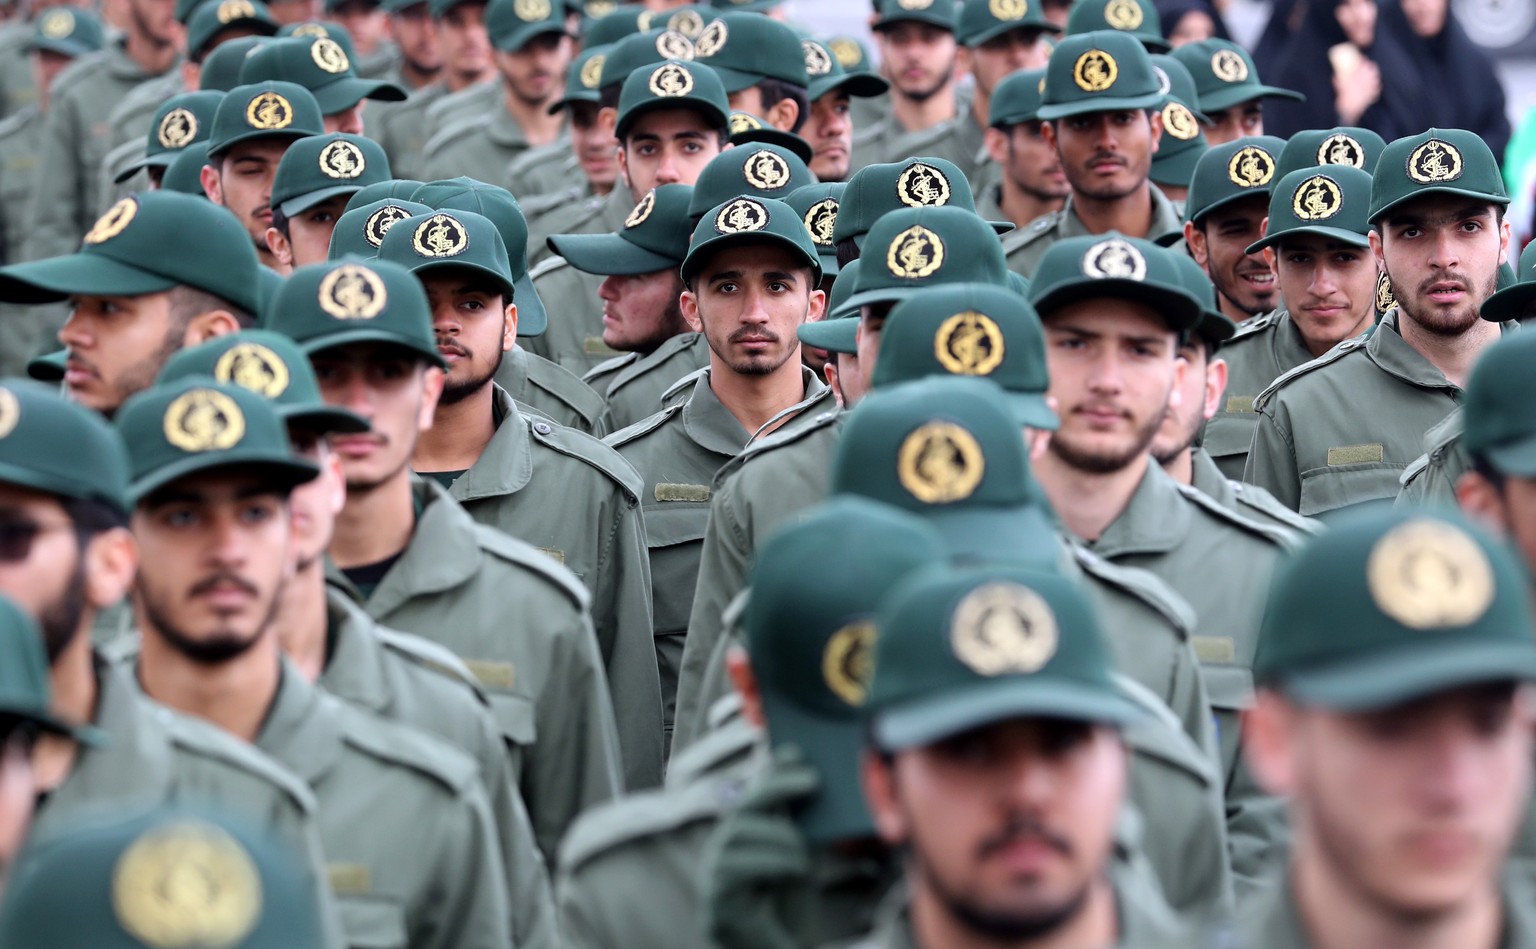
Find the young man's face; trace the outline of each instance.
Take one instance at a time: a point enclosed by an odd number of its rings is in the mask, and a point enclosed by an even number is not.
[[[505,354],[516,342],[516,307],[503,302],[502,290],[474,272],[456,268],[443,268],[419,274],[429,300],[439,353],[450,363],[440,404],[453,405],[489,386]]]
[[[617,142],[610,125],[599,120],[600,109],[595,103],[575,102],[567,106],[572,149],[585,176],[595,189],[606,189],[612,187],[618,176]]]
[[[1205,113],[1210,120],[1201,124],[1209,146],[1214,147],[1244,137],[1264,135],[1263,111],[1261,99],[1240,103],[1225,110]]]
[[[334,532],[335,521],[345,503],[346,485],[340,462],[323,436],[290,426],[290,439],[296,456],[309,460],[321,468],[318,478],[295,487],[290,497],[290,505],[294,534],[294,557],[297,569],[304,570],[315,564],[328,548]]]
[[[484,21],[486,3],[470,0],[450,8],[438,23],[437,32],[441,59],[447,69],[462,76],[469,77],[479,76],[492,66],[492,49]]]
[[[1240,319],[1267,312],[1276,306],[1279,296],[1275,275],[1263,251],[1247,254],[1247,247],[1261,239],[1268,210],[1268,198],[1257,195],[1229,203],[1206,215],[1199,224],[1186,224],[1186,235],[1193,257],[1207,272],[1221,297],[1230,304],[1228,314]],[[1241,316],[1230,313],[1234,308]]]
[[[336,223],[346,207],[350,195],[338,195],[321,202],[287,219],[288,233],[286,238],[274,228],[268,230],[267,243],[279,262],[295,268],[327,261],[330,243]]]
[[[365,135],[364,115],[367,99],[359,99],[358,101],[339,111],[323,116],[323,126],[326,133],[340,132],[355,135]]]
[[[1364,330],[1374,320],[1377,279],[1376,262],[1368,247],[1359,247],[1317,235],[1298,235],[1283,239],[1273,250],[1273,262],[1280,292],[1291,318],[1306,341],[1327,348]]]
[[[1378,262],[1391,278],[1395,297],[1405,317],[1436,336],[1457,337],[1478,323],[1481,303],[1496,290],[1499,265],[1507,258],[1510,232],[1508,222],[1500,223],[1494,206],[1458,196],[1434,194],[1405,203],[1381,220],[1369,238]]]
[[[513,96],[528,106],[546,106],[563,92],[566,73],[570,64],[573,47],[570,37],[560,34],[543,34],[532,39],[520,49],[512,52],[498,51],[495,57],[498,68]]]
[[[75,527],[63,504],[55,496],[9,484],[0,484],[0,591],[39,622],[48,659],[52,663],[79,632],[87,602],[86,553],[80,548]]]
[[[1004,129],[988,130],[989,147],[1008,180],[1025,194],[1039,201],[1062,200],[1069,194],[1070,188],[1057,151],[1043,136],[1041,121],[1029,121]]]
[[[443,56],[439,43],[438,22],[431,17],[427,3],[417,3],[390,15],[390,30],[406,64],[417,71],[430,75],[440,70],[443,64]]]
[[[1150,449],[1155,461],[1164,465],[1192,446],[1204,422],[1215,414],[1226,386],[1227,374],[1225,361],[1209,356],[1203,343],[1194,337],[1178,349],[1179,357],[1185,368],[1178,389],[1178,398],[1172,400]]]
[[[74,62],[74,58],[49,50],[35,50],[30,55],[35,88],[42,90],[50,89],[56,76]]]
[[[71,399],[93,410],[111,415],[134,393],[149,387],[170,355],[182,347],[186,328],[173,318],[170,291],[134,297],[77,296],[72,299],[73,311],[57,337],[69,352],[64,383]]]
[[[129,31],[152,41],[157,45],[180,45],[185,43],[185,30],[175,17],[176,0],[128,0]]]
[[[611,348],[625,352],[651,353],[667,340],[690,330],[681,315],[680,300],[683,286],[675,268],[640,275],[612,275],[605,277],[599,288],[599,296],[603,301],[603,342]]]
[[[825,299],[810,269],[788,250],[775,245],[749,245],[722,248],[694,275],[693,290],[681,294],[681,311],[691,328],[704,334],[714,356],[731,371],[744,376],[767,376],[799,356],[798,327],[814,314],[819,319]]]
[[[821,182],[845,181],[850,171],[853,128],[849,113],[849,96],[841,90],[833,90],[811,103],[809,119],[801,131],[814,150],[810,168]]]
[[[668,109],[649,112],[638,117],[628,129],[620,155],[620,166],[629,181],[631,193],[636,203],[651,188],[670,183],[694,184],[703,168],[721,152],[721,135],[700,114],[690,109]]]
[[[914,22],[899,22],[875,31],[886,76],[891,83],[893,93],[912,100],[925,101],[953,84],[958,47],[954,33],[929,24]]]
[[[212,201],[229,209],[249,234],[254,246],[261,252],[267,252],[266,233],[271,224],[270,202],[272,185],[278,164],[290,145],[289,140],[255,139],[233,145],[216,163],[204,166],[201,173],[204,190]]]
[[[329,13],[330,17],[345,28],[360,52],[368,53],[376,49],[384,33],[385,14],[379,9],[378,5],[364,0],[351,0],[333,8]]]
[[[1001,80],[1011,73],[1020,70],[1045,68],[1050,54],[1050,46],[1045,42],[1043,30],[1022,27],[1008,31],[967,50],[970,68],[978,89],[989,96]]]
[[[1056,148],[1064,172],[1074,192],[1092,199],[1107,201],[1128,197],[1145,188],[1161,133],[1161,115],[1140,110],[1112,111],[1069,116],[1042,126],[1042,134]]]
[[[443,383],[443,371],[429,366],[413,351],[397,346],[370,343],[341,346],[315,353],[311,359],[325,402],[353,411],[371,423],[371,431],[361,434],[334,435],[329,439],[333,451],[340,458],[349,493],[370,491],[392,480],[406,469],[421,432],[430,427]]]

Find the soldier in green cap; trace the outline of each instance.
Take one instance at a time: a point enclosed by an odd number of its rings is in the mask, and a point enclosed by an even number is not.
[[[551,115],[565,114],[568,140],[562,139],[527,151],[512,160],[505,173],[508,190],[518,197],[530,221],[575,202],[608,195],[618,181],[618,168],[616,154],[617,145],[612,129],[598,119],[601,111],[599,84],[608,46],[587,46],[573,59],[567,73],[563,94],[547,107]]]
[[[1423,452],[1426,433],[1455,409],[1468,374],[1479,354],[1499,338],[1502,326],[1479,318],[1479,307],[1495,291],[1499,268],[1508,255],[1509,227],[1503,216],[1508,199],[1493,155],[1482,140],[1462,130],[1431,130],[1389,144],[1372,179],[1369,239],[1375,258],[1397,289],[1398,305],[1369,335],[1346,340],[1321,357],[1281,376],[1254,401],[1259,418],[1243,479],[1266,489],[1302,514],[1312,516],[1365,501],[1396,496],[1404,469]],[[1349,408],[1360,404],[1380,408],[1366,416]]]
[[[141,647],[127,664],[144,694],[162,704],[206,720],[268,754],[306,780],[315,794],[321,843],[349,942],[358,946],[386,934],[405,934],[410,943],[443,947],[506,945],[510,938],[507,888],[487,799],[474,761],[455,748],[342,702],[313,687],[291,662],[283,660],[274,618],[294,563],[291,490],[317,477],[319,467],[294,455],[282,417],[263,395],[207,377],[191,376],[141,392],[127,402],[115,422],[129,450],[133,535],[142,556],[133,594]]]
[[[396,198],[385,198],[368,203],[355,204],[355,200],[349,203],[349,208],[339,219],[333,232],[327,260],[338,261],[350,255],[362,258],[375,258],[384,236],[395,223],[416,215],[430,213],[433,209],[417,202]]]
[[[266,243],[281,272],[326,261],[333,231],[351,196],[367,185],[390,180],[391,174],[387,158],[380,145],[367,137],[338,132],[300,139],[284,153],[274,174],[270,198],[271,224],[266,233]]]
[[[1253,401],[1279,377],[1373,326],[1378,265],[1369,248],[1367,215],[1372,181],[1366,172],[1349,166],[1331,165],[1299,169],[1274,182],[1263,238],[1249,247],[1271,261],[1285,308],[1243,323],[1222,349],[1229,373],[1220,405],[1205,427],[1204,446],[1226,478],[1241,479],[1258,420]]]
[[[1196,107],[1198,101],[1193,78],[1182,62],[1167,54],[1155,54],[1151,57],[1155,68],[1167,77],[1168,90],[1161,108],[1163,135],[1153,159],[1150,179],[1173,201],[1182,207],[1187,197],[1197,162],[1210,146],[1201,129]],[[1277,171],[1274,176],[1277,180],[1282,175]]]
[[[1517,332],[1489,349],[1475,366],[1467,385],[1461,416],[1464,428],[1455,446],[1460,471],[1453,480],[1440,470],[1433,471],[1436,481],[1449,481],[1448,485],[1437,484],[1432,500],[1437,503],[1448,495],[1469,515],[1506,537],[1524,558],[1529,571],[1536,575],[1536,531],[1533,525],[1530,485],[1536,472],[1529,463],[1533,428],[1528,405],[1531,378],[1525,364],[1536,340]],[[1399,497],[1399,506],[1404,505],[1410,484]],[[1440,460],[1431,455],[1431,466]]]
[[[1356,168],[1369,174],[1373,173],[1386,144],[1379,134],[1366,128],[1340,126],[1328,129],[1303,130],[1291,136],[1278,156],[1275,174],[1276,181],[1297,170],[1314,166],[1344,165]]]
[[[813,149],[810,168],[821,182],[843,182],[851,174],[853,139],[856,128],[851,108],[852,99],[867,100],[882,96],[889,90],[889,82],[869,72],[851,72],[845,69],[838,58],[823,41],[809,39],[801,41],[808,80],[809,115],[800,132]]]
[[[1038,116],[1045,73],[1043,68],[1014,72],[998,83],[992,94],[984,145],[991,160],[990,172],[982,171],[990,183],[977,189],[981,198],[977,213],[990,220],[1008,220],[1018,228],[1026,228],[1038,219],[1061,210],[1070,189],[1055,147],[1046,141],[1042,133],[1043,123]]]
[[[1262,101],[1271,97],[1304,102],[1305,96],[1295,91],[1263,84],[1250,54],[1241,45],[1225,39],[1213,38],[1185,44],[1171,54],[1184,63],[1195,80],[1205,136],[1212,147],[1247,136],[1264,136]]]
[[[1515,946],[1536,940],[1528,877],[1505,862],[1529,805],[1533,748],[1529,683],[1536,675],[1528,579],[1507,548],[1455,514],[1379,509],[1348,513],[1285,565],[1274,581],[1255,668],[1257,698],[1244,726],[1254,770],[1270,788],[1289,799],[1293,833],[1282,881],[1238,915],[1240,945],[1274,949],[1431,938],[1447,946]]]
[[[793,191],[815,183],[815,177],[803,159],[783,146],[767,143],[749,143],[729,149],[712,159],[700,172],[694,184],[688,212],[691,224],[696,226],[710,210],[736,196],[766,198],[782,201]]]
[[[1189,189],[1182,233],[1191,257],[1206,271],[1215,287],[1220,312],[1236,324],[1273,310],[1282,302],[1274,271],[1267,257],[1252,247],[1265,234],[1264,225],[1270,210],[1271,185],[1277,181],[1274,170],[1284,141],[1271,137],[1243,137],[1211,148],[1198,159]]]
[[[1042,122],[1042,136],[1056,150],[1071,191],[1063,208],[1006,237],[1005,244],[1010,269],[1030,278],[1049,247],[1062,239],[1117,231],[1128,236],[1151,239],[1179,229],[1182,223],[1172,202],[1149,180],[1152,159],[1162,135],[1163,91],[1146,49],[1130,34],[1110,29],[1066,36],[1051,54],[1037,116]]]
[[[1139,41],[1149,53],[1164,54],[1169,53],[1169,44],[1163,35],[1161,19],[1156,6],[1148,0],[1084,0],[1073,5],[1065,26],[1065,32],[1070,35],[1106,30],[1114,30],[1124,32]]]
[[[1047,20],[1041,7],[1026,0],[999,0],[987,3],[962,4],[957,22],[957,38],[961,47],[960,66],[974,78],[971,99],[956,135],[967,144],[975,143],[976,149],[968,165],[964,166],[974,188],[979,191],[982,185],[994,183],[998,177],[997,159],[985,131],[994,126],[994,98],[1002,82],[1021,71],[1043,70],[1047,64],[1052,46],[1062,28]],[[1016,104],[1009,110],[1018,111]]]
[[[833,237],[841,200],[847,185],[841,182],[824,182],[798,188],[783,199],[800,216],[816,246],[822,267],[822,279],[820,287],[828,300],[828,306],[821,319],[829,317],[832,287],[840,271]],[[802,345],[802,362],[826,382],[827,376],[825,371],[830,355],[827,351],[807,345]]]
[[[244,84],[283,81],[297,84],[312,92],[324,117],[324,131],[361,135],[365,133],[364,106],[369,99],[390,102],[404,101],[406,92],[388,81],[362,79],[358,76],[346,48],[328,36],[300,36],[294,35],[261,45],[249,54],[240,70],[239,81]]]
[[[430,307],[419,280],[395,263],[346,260],[300,269],[267,305],[265,326],[293,337],[311,358],[326,402],[352,410],[372,423],[368,434],[331,437],[347,483],[347,498],[328,551],[335,568],[329,578],[378,621],[438,641],[464,660],[489,695],[504,739],[524,750],[520,784],[541,850],[549,861],[568,822],[584,807],[613,797],[622,786],[618,741],[600,651],[587,610],[588,595],[576,576],[530,545],[475,522],[433,479],[415,479],[408,466],[421,432],[429,428],[443,383],[444,361],[435,342]],[[429,227],[419,237],[425,248],[429,239]],[[417,227],[402,234],[416,241]]]
[[[118,200],[132,190],[143,190],[132,185],[139,172],[144,171],[150,189],[159,187],[167,167],[185,148],[208,141],[219,103],[223,97],[222,91],[200,90],[177,94],[160,102],[149,121],[147,135],[143,134],[142,124],[136,131],[140,132],[138,140],[131,143],[135,151],[121,151],[126,164],[117,167],[110,156],[104,165],[104,171],[112,171],[112,185],[120,191]]]
[[[809,117],[809,81],[805,51],[798,33],[788,25],[752,12],[723,12],[708,23],[694,40],[697,62],[715,70],[721,79],[729,98],[730,108],[748,113],[773,128],[788,132],[799,132]]]
[[[851,408],[866,392],[866,384],[859,367],[856,341],[859,310],[846,307],[846,302],[858,280],[859,260],[855,259],[842,266],[827,293],[826,313],[821,321],[802,326],[799,333],[803,347],[827,354],[821,371],[840,408]]]

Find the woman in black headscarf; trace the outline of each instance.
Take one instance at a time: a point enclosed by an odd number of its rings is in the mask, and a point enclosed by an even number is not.
[[[1189,43],[1211,38],[1231,39],[1220,13],[1212,0],[1154,0],[1164,36],[1173,48]]]
[[[1450,127],[1466,129],[1482,137],[1497,156],[1503,156],[1511,134],[1507,117],[1505,93],[1487,50],[1472,42],[1449,9],[1449,0],[1402,0],[1382,9],[1382,28],[1403,46],[1421,79],[1421,105],[1414,113],[1419,116],[1419,131],[1429,127]]]

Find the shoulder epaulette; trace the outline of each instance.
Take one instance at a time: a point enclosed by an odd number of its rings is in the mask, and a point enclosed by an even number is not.
[[[748,781],[746,775],[722,774],[707,777],[682,787],[653,790],[630,795],[585,813],[571,826],[560,848],[559,865],[563,873],[574,873],[591,860],[617,848],[703,822],[713,821],[739,802],[747,789]]]
[[[382,645],[391,653],[415,665],[467,686],[478,695],[482,693],[479,682],[459,657],[444,647],[423,637],[375,625],[374,631]]]
[[[248,773],[276,787],[293,800],[299,809],[306,812],[314,812],[317,806],[312,791],[304,781],[252,745],[236,739],[210,723],[156,704],[148,711],[164,726],[170,741],[179,748],[193,755],[217,760],[226,765]]]
[[[1155,693],[1130,677],[1117,673],[1114,677],[1119,689],[1147,714],[1144,719],[1127,727],[1124,733],[1125,740],[1134,751],[1156,757],[1198,778],[1208,786],[1215,786],[1219,780],[1209,758],[1201,752],[1172,711]]]
[[[721,466],[714,479],[716,485],[722,484],[728,474],[733,473],[752,460],[786,446],[801,442],[812,435],[836,424],[842,414],[840,409],[819,413],[805,423],[781,429],[750,443],[738,454]]]
[[[528,382],[542,391],[550,394],[569,407],[590,423],[595,422],[602,413],[605,401],[593,391],[572,372],[540,356],[529,360]]]
[[[86,77],[94,75],[98,69],[107,59],[107,50],[99,50],[79,57],[60,72],[55,78],[51,87],[50,97],[55,99],[62,93]]]
[[[602,473],[621,487],[631,498],[636,503],[644,489],[644,479],[631,463],[604,441],[580,431],[559,425],[529,425],[534,440],[559,453],[579,460]]]
[[[662,403],[678,395],[684,390],[695,384],[700,375],[704,373],[706,367],[702,367],[681,377],[662,393],[659,399]]]
[[[468,754],[445,742],[436,741],[410,727],[366,713],[337,700],[331,707],[341,719],[343,741],[354,749],[377,759],[407,768],[420,775],[431,779],[454,794],[461,794],[473,787],[479,779],[478,765]]]
[[[0,138],[13,134],[26,126],[28,122],[40,116],[37,106],[33,104],[25,107],[0,121]]]
[[[544,275],[561,268],[570,266],[568,261],[563,256],[555,255],[542,260],[529,270],[529,280],[536,280]]]
[[[532,219],[567,204],[580,197],[583,191],[581,186],[573,185],[566,188],[540,195],[535,195],[521,201],[520,205],[526,218]]]
[[[1019,236],[1015,243],[1015,247],[1030,243],[1054,229],[1065,217],[1065,210],[1057,210],[1036,219],[1024,228],[1017,232]]]
[[[611,448],[616,448],[634,441],[662,427],[675,415],[681,412],[687,401],[680,401],[664,407],[655,413],[624,428],[605,436],[603,442]]]
[[[457,119],[438,131],[429,138],[422,148],[422,156],[432,156],[438,148],[447,142],[462,139],[466,132],[478,127],[488,125],[490,121],[490,115],[474,115],[469,117]]]
[[[1188,640],[1196,626],[1196,616],[1191,606],[1155,575],[1140,569],[1115,564],[1079,544],[1074,543],[1069,546],[1077,563],[1084,572],[1140,602],[1166,619],[1182,639]]]
[[[636,362],[641,358],[639,353],[631,352],[622,355],[613,357],[595,365],[581,376],[582,381],[590,385],[591,381],[610,374],[615,374],[630,365]]]
[[[1319,534],[1322,526],[1314,519],[1303,516],[1287,507],[1266,490],[1257,486],[1234,480],[1228,479],[1234,497],[1239,503],[1275,520],[1281,521],[1291,529],[1307,535]]]
[[[1428,467],[1431,460],[1431,452],[1422,454],[1407,466],[1399,477],[1399,487],[1406,487],[1423,473]]]
[[[1268,330],[1278,325],[1282,311],[1277,309],[1238,324],[1233,336],[1223,343],[1223,347],[1228,346],[1239,340],[1254,336]]]
[[[537,548],[496,529],[476,522],[475,527],[477,540],[482,550],[503,560],[512,563],[538,574],[564,593],[581,611],[590,607],[590,594],[574,573],[550,556]]]
[[[1204,493],[1190,486],[1177,483],[1175,486],[1181,495],[1214,519],[1268,541],[1288,550],[1295,547],[1300,539],[1289,530],[1257,521],[1249,518],[1222,505]]]
[[[1284,372],[1255,398],[1255,409],[1262,409],[1275,392],[1291,381],[1323,367],[1338,361],[1348,354],[1363,348],[1368,343],[1368,338],[1359,336],[1343,341],[1322,355]]]

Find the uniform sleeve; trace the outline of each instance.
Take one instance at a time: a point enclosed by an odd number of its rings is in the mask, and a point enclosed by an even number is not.
[[[81,166],[81,157],[86,151],[80,116],[68,91],[55,101],[45,116],[39,151],[39,168],[47,171],[37,175],[28,214],[30,239],[22,250],[22,259],[34,260],[71,253],[75,250],[85,229],[86,210],[81,205],[86,191],[85,170]]]
[[[487,794],[488,804],[496,829],[508,888],[512,938],[517,949],[559,949],[560,945],[552,893],[545,862],[536,844],[530,819],[515,784],[510,753],[488,714],[483,718],[475,755]]]
[[[1278,500],[1292,510],[1299,510],[1301,497],[1300,475],[1293,441],[1287,424],[1288,412],[1277,394],[1267,405],[1260,408],[1254,437],[1245,466],[1242,481],[1266,489]]]
[[[1185,643],[1174,665],[1168,696],[1168,704],[1183,726],[1186,733],[1212,763],[1214,767],[1219,767],[1220,756],[1211,701],[1192,645]]]
[[[437,840],[440,844],[434,877],[439,882],[429,911],[435,922],[429,933],[412,933],[411,946],[426,949],[505,949],[513,945],[507,896],[508,889],[494,824],[483,787],[472,781],[468,790],[446,805]]]
[[[716,485],[701,554],[697,585],[681,660],[674,718],[673,755],[701,737],[707,730],[708,697],[704,695],[704,681],[710,677],[710,663],[724,633],[723,612],[745,586],[752,553],[751,541],[741,524],[736,478],[728,478]]]

